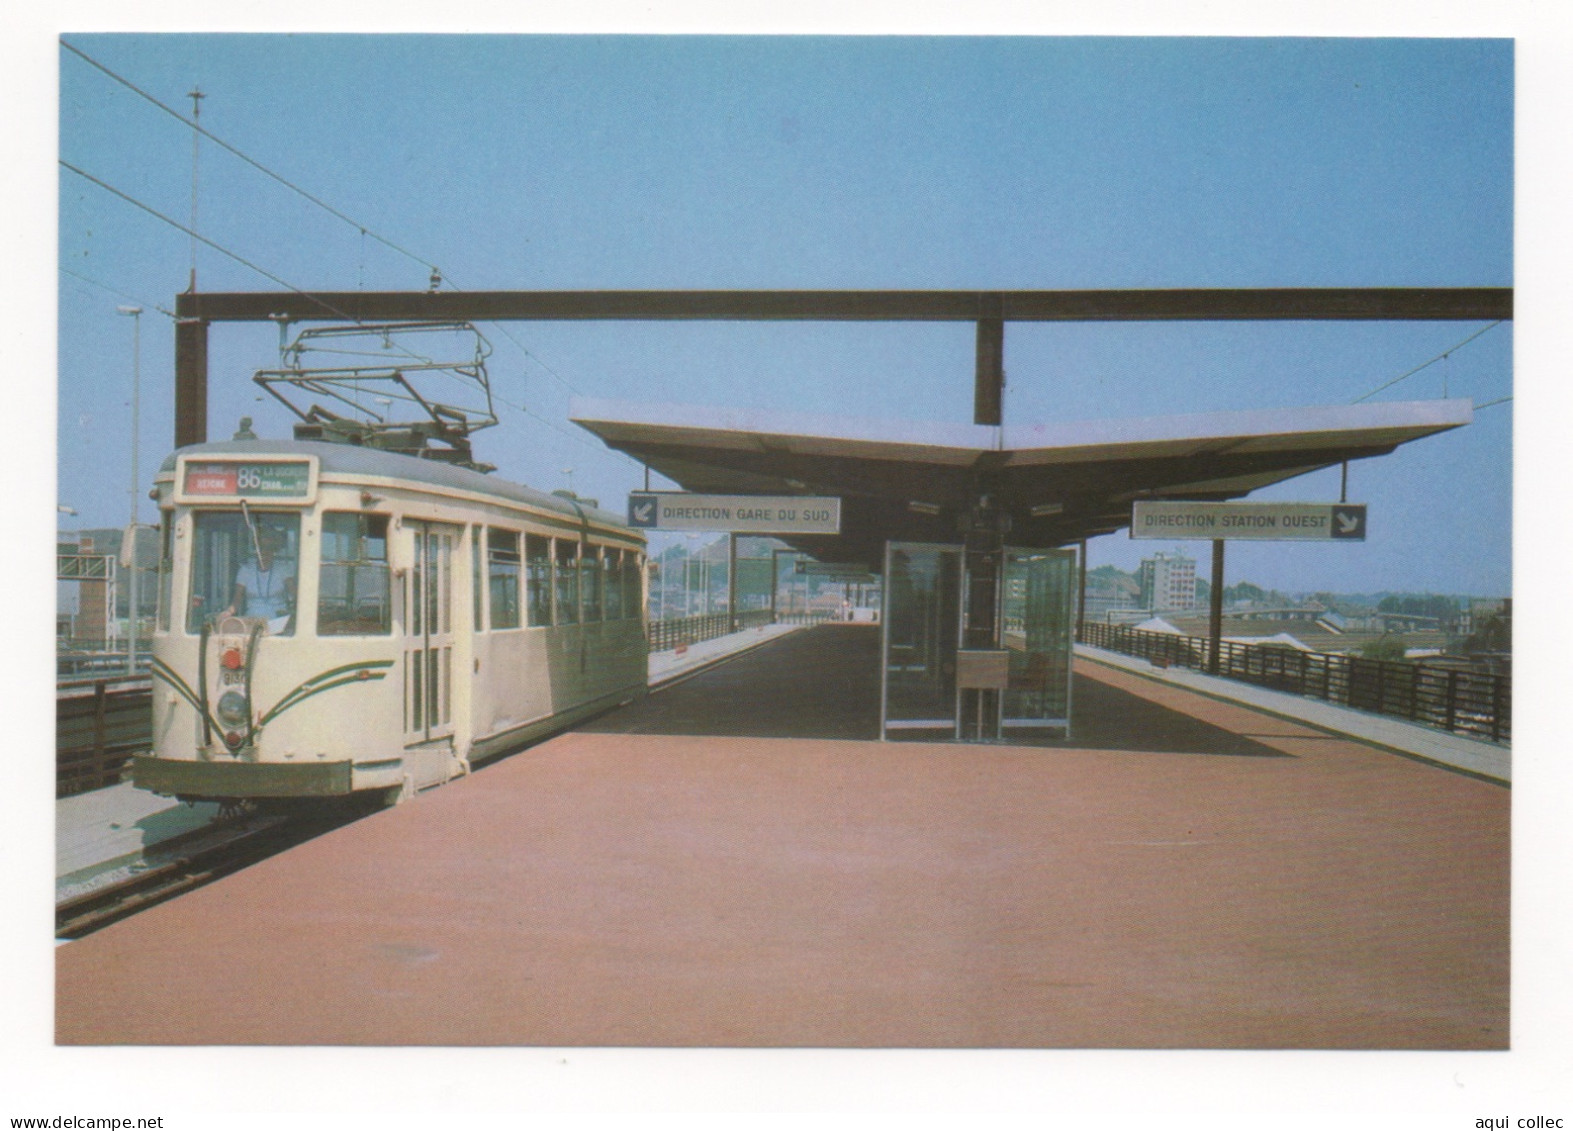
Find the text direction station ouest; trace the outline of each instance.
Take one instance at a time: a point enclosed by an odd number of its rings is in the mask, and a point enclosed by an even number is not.
[[[1133,504],[1130,534],[1134,539],[1181,540],[1365,541],[1367,530],[1367,508],[1365,504],[1329,503],[1256,503],[1138,501]]]

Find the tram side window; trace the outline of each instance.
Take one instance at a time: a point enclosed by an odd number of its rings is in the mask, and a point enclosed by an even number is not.
[[[263,622],[269,635],[292,635],[296,626],[294,604],[299,553],[299,515],[235,510],[197,512],[194,516],[190,590],[186,632],[198,633],[205,622],[214,625],[228,616]]]
[[[604,614],[606,620],[611,621],[621,619],[623,615],[623,598],[620,574],[622,551],[611,547],[605,547],[602,552],[603,570]]]
[[[585,623],[592,623],[600,621],[602,616],[602,605],[601,546],[585,545],[580,562],[582,612]]]
[[[526,534],[527,622],[530,626],[548,626],[552,624],[552,572],[551,539],[546,535]]]
[[[391,631],[391,584],[388,557],[388,516],[358,513],[325,513],[322,518],[322,532],[317,631],[319,635],[388,635]]]
[[[578,610],[579,592],[578,543],[572,539],[556,539],[555,553],[557,592],[557,623],[561,625],[578,623]]]
[[[517,532],[489,528],[488,533],[488,571],[491,626],[494,630],[521,627],[519,593],[520,567],[520,537]]]

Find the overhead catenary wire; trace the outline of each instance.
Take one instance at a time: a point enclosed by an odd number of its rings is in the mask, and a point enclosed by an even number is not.
[[[272,179],[396,252],[429,269],[435,269],[436,265],[426,259],[382,236],[258,161],[149,93],[64,39],[60,39],[61,46],[164,112]]]
[[[1447,358],[1454,352],[1506,321],[1499,319],[1477,331],[1433,358],[1396,377],[1364,395],[1353,400],[1351,404],[1358,404],[1394,386],[1434,364]]]
[[[117,296],[128,300],[147,309],[155,311],[173,319],[177,317],[174,312],[131,293],[109,285],[78,272],[61,264],[57,267],[62,273],[69,275],[83,282]]]
[[[61,38],[60,45],[111,79],[252,167],[358,231],[363,243],[367,236],[443,278],[456,292],[465,290],[455,279],[432,260],[406,248],[370,228],[200,125],[194,117],[189,118],[66,40]],[[516,338],[505,325],[498,323],[498,328],[522,353],[573,394],[582,395],[581,391]],[[361,275],[363,284],[364,266],[362,262]]]
[[[334,317],[356,325],[365,325],[361,320],[300,288],[211,239],[193,231],[185,225],[96,176],[61,158],[58,163],[64,168],[172,227],[198,240],[229,258],[284,288],[311,300]],[[508,407],[518,410],[602,455],[614,456],[637,467],[643,466],[625,454],[594,444],[561,428],[522,405],[515,404],[493,392],[493,397]],[[409,357],[425,361],[432,360],[414,353],[401,345],[399,349]]]

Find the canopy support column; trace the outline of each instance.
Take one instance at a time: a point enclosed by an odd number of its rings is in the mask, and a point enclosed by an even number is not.
[[[198,318],[178,317],[175,326],[175,426],[174,446],[178,448],[207,441],[208,366],[208,321]]]
[[[1224,540],[1218,539],[1212,542],[1212,563],[1209,626],[1209,639],[1208,672],[1215,675],[1219,672],[1221,653],[1221,630],[1224,578]]]
[[[1003,304],[1000,296],[996,294],[980,295],[976,339],[976,366],[974,423],[982,425],[1000,425],[1002,421],[1002,410],[1004,379],[1003,358]]]

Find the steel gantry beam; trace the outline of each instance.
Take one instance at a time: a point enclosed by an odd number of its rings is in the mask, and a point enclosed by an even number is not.
[[[176,447],[206,441],[208,326],[215,322],[378,322],[444,320],[489,321],[959,321],[977,324],[975,423],[1001,424],[1004,322],[1350,320],[1492,321],[1512,318],[1512,288],[1258,288],[1244,289],[778,291],[668,291],[186,292],[176,298]]]

